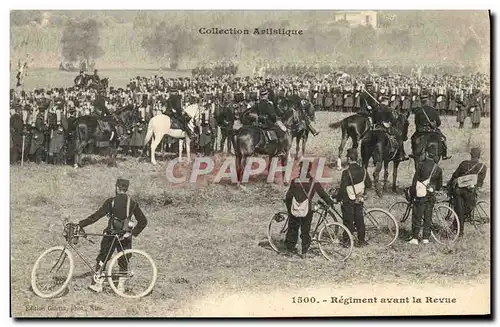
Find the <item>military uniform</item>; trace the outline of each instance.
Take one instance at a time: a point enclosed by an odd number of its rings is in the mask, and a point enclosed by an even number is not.
[[[463,235],[465,220],[470,218],[476,199],[476,187],[479,188],[483,185],[487,170],[487,166],[479,161],[479,150],[474,148],[471,152],[472,154],[475,150],[478,154],[470,160],[462,161],[453,174],[448,184],[449,192],[452,194],[454,209],[460,221],[460,235]],[[467,175],[476,175],[477,180],[477,184],[471,187],[459,187],[458,184],[457,179]]]
[[[116,196],[107,199],[101,207],[101,208],[87,218],[77,224],[82,228],[93,224],[106,215],[109,217],[108,226],[104,229],[103,234],[110,235],[121,234],[125,232],[130,232],[131,236],[137,237],[147,225],[147,220],[137,202],[130,198],[126,193],[129,184],[128,180],[118,179],[117,184],[117,191],[121,187],[123,193],[117,192]],[[121,240],[121,249],[120,243],[116,243],[114,238],[104,236],[101,242],[100,251],[96,259],[96,270],[106,267],[106,258],[109,252],[112,254],[115,250],[120,251],[126,250],[132,248],[132,238],[128,237]],[[121,271],[127,271],[128,267],[128,260],[125,256],[121,256],[118,261],[119,266]],[[134,228],[130,227],[129,221],[133,215],[137,222]],[[100,282],[100,288],[102,291],[102,279]]]
[[[365,243],[365,227],[363,213],[363,202],[351,199],[346,188],[350,187],[354,190],[354,185],[362,183],[363,185],[363,190],[366,187],[371,187],[371,180],[367,175],[367,171],[362,167],[359,164],[351,162],[346,170],[345,169],[342,173],[339,191],[336,199],[343,204],[341,206],[343,223],[354,235],[354,226],[356,226],[358,242],[361,244]],[[343,235],[343,242],[347,242],[347,235]],[[364,194],[360,194],[361,197]]]
[[[412,187],[415,191],[417,187],[417,183],[421,183],[428,180],[429,182],[425,196],[419,196],[415,195],[412,213],[412,237],[415,241],[418,239],[421,227],[422,219],[423,221],[423,240],[429,240],[431,233],[432,214],[435,202],[436,201],[434,191],[440,191],[442,184],[442,170],[435,162],[435,161],[427,157],[417,168],[413,178]],[[428,153],[432,158],[438,154],[436,149],[432,153]]]
[[[437,133],[441,137],[443,149],[442,158],[445,159],[450,159],[447,155],[447,151],[446,138],[441,132],[439,128],[441,124],[441,120],[435,108],[425,105],[422,107],[414,110],[416,131],[412,136],[411,139],[413,149],[415,149],[416,145],[415,143],[417,138],[424,133],[433,132]]]
[[[316,192],[328,205],[334,205],[333,201],[323,188],[320,183],[316,182],[313,183],[313,178],[309,173],[306,178],[310,179],[306,182],[300,182],[298,178],[294,179],[291,183],[285,197],[285,201],[289,215],[288,228],[285,239],[285,243],[287,251],[294,252],[298,237],[299,227],[301,231],[302,249],[302,255],[307,252],[311,242],[310,231],[313,213],[312,209],[313,207],[312,200]],[[294,198],[298,203],[308,200],[308,212],[305,217],[296,217],[291,214],[292,199]]]

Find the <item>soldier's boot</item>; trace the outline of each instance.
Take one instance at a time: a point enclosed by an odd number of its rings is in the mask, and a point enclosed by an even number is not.
[[[443,149],[442,154],[442,160],[447,160],[452,158],[452,156],[448,156],[447,153],[447,146],[445,141],[443,139],[442,141],[442,145]]]
[[[92,283],[90,284],[88,288],[93,291],[97,293],[98,293],[102,292],[103,288],[104,277],[103,279],[102,277],[103,273],[102,272],[102,268],[104,264],[102,261],[100,261],[96,263],[95,269],[96,273],[94,274]]]

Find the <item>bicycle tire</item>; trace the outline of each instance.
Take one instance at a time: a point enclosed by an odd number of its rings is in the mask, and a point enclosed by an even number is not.
[[[403,219],[406,222],[408,218],[407,216],[406,218],[407,213],[407,209],[410,204],[406,201],[399,201],[394,203],[388,208],[389,213],[391,213],[398,223],[399,224],[403,223]],[[408,211],[408,216],[411,211],[411,208],[409,213]]]
[[[42,298],[52,298],[56,297],[65,290],[71,281],[74,269],[74,261],[73,257],[71,253],[68,249],[63,246],[54,246],[44,251],[37,259],[32,269],[31,278],[31,286],[35,294]],[[37,278],[36,274],[40,263],[45,256],[54,251],[63,251],[69,261],[69,270],[67,275],[62,285],[55,291],[47,293],[42,292],[39,288],[37,284]]]
[[[482,200],[477,202],[473,211],[473,215],[475,216],[477,214],[481,216],[481,218],[477,219],[474,216],[474,222],[477,222],[477,225],[487,224],[491,222],[490,215],[490,205],[488,201]]]
[[[399,235],[399,225],[397,221],[393,215],[389,212],[383,209],[379,208],[371,208],[366,210],[364,216],[365,222],[366,236],[371,240],[375,239],[371,236],[375,233],[384,233],[386,230],[386,226],[389,231],[388,233],[389,237],[387,242],[384,241],[384,246],[387,247],[392,245],[397,239]],[[376,218],[372,213],[376,212],[381,213],[386,217],[387,221],[381,221],[381,218]],[[370,221],[370,225],[366,223],[366,220]],[[370,228],[371,224],[374,228]]]
[[[319,247],[322,254],[328,261],[336,261],[327,252],[323,243],[323,238],[324,234],[328,233],[328,238],[324,238],[327,239],[332,240],[332,234],[338,234],[333,236],[337,239],[342,237],[345,231],[349,237],[349,247],[345,249],[347,250],[347,254],[343,255],[343,258],[338,261],[346,261],[351,255],[353,250],[354,244],[354,240],[353,236],[347,227],[342,224],[337,222],[332,222],[334,223],[329,223],[324,226],[319,232],[317,242],[318,240]],[[335,232],[331,233],[329,231],[330,227],[334,227]],[[338,240],[338,243],[341,247],[341,240]],[[336,243],[334,240],[332,243]]]
[[[111,260],[108,267],[108,282],[112,290],[118,295],[125,298],[140,298],[145,296],[149,294],[153,289],[157,279],[157,268],[155,263],[151,256],[145,252],[140,250],[134,249],[129,249],[122,251],[118,252]],[[113,270],[114,266],[118,263],[118,259],[124,255],[128,255],[129,254],[141,255],[147,259],[151,265],[153,274],[152,278],[150,283],[146,289],[140,293],[136,295],[128,295],[121,291],[115,286],[113,278]]]
[[[454,210],[450,206],[442,204],[436,204],[433,209],[432,222],[431,236],[436,242],[442,245],[448,245],[453,243],[457,240],[459,236],[460,226],[460,222],[458,216]],[[451,225],[449,226],[444,226],[445,234],[453,236],[450,238],[446,238],[450,241],[445,242],[440,239],[435,231],[435,225]],[[440,214],[436,214],[441,209],[449,210],[445,215],[444,222]],[[456,223],[456,229],[452,228],[453,222],[449,222],[452,220]],[[435,216],[439,216],[438,222],[435,220]]]
[[[283,242],[288,228],[288,213],[284,211],[280,211],[272,216],[268,224],[267,235],[268,240],[269,244],[274,251],[278,253],[281,253],[279,244],[275,244]],[[279,239],[276,241],[273,237],[272,226],[282,223],[283,227],[279,228],[280,232]],[[278,218],[283,220],[278,221]]]

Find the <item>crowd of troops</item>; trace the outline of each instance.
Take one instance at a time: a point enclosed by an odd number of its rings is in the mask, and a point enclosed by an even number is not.
[[[336,73],[324,76],[305,79],[294,75],[280,78],[260,77],[239,77],[231,74],[220,77],[213,75],[199,75],[181,78],[166,78],[162,76],[142,77],[138,76],[130,80],[126,87],[106,87],[95,70],[94,75],[79,74],[75,79],[75,85],[67,88],[38,89],[28,92],[11,89],[10,96],[11,130],[11,148],[23,148],[22,153],[16,153],[11,157],[14,161],[18,159],[51,162],[71,162],[71,123],[74,118],[87,115],[110,116],[124,108],[135,110],[134,120],[126,127],[126,132],[121,140],[121,146],[124,151],[136,154],[145,146],[144,140],[148,122],[154,115],[165,114],[175,118],[186,131],[186,118],[182,113],[182,107],[196,103],[205,108],[205,112],[196,123],[199,132],[197,146],[206,148],[208,143],[214,150],[217,127],[217,121],[214,117],[218,107],[247,108],[254,107],[263,96],[273,104],[284,103],[296,107],[311,105],[316,110],[328,110],[350,112],[358,112],[366,106],[361,95],[363,89],[376,99],[388,101],[391,107],[404,111],[420,106],[420,98],[427,98],[440,114],[456,114],[461,128],[466,117],[470,115],[473,127],[478,127],[482,115],[489,115],[489,92],[484,91],[488,86],[484,76],[474,75],[463,77],[444,76],[435,79],[423,78],[418,83],[412,78],[401,75],[379,76],[352,76],[345,73]],[[310,123],[306,122],[312,133],[316,133]],[[90,146],[87,152],[96,151]],[[172,138],[164,143],[173,143]]]
[[[206,62],[208,63],[203,62],[198,65],[191,71],[193,77],[206,76],[212,76],[218,78],[231,75],[236,75],[238,71],[238,65],[230,61],[220,61],[218,62]]]

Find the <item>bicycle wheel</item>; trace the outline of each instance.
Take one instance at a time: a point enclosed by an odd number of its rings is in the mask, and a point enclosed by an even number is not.
[[[36,295],[43,298],[51,298],[56,297],[65,290],[71,280],[74,268],[74,261],[71,253],[65,246],[55,246],[44,251],[37,259],[33,267],[31,275],[31,286]]]
[[[366,240],[372,243],[379,244],[387,247],[393,244],[396,240],[399,234],[399,227],[397,222],[393,215],[387,211],[379,208],[372,208],[365,211],[364,219],[365,219],[366,236]]]
[[[390,206],[388,210],[391,215],[395,218],[398,223],[398,224],[403,222],[407,220],[410,215],[411,211],[411,207],[407,201],[398,201]]]
[[[111,259],[108,269],[108,282],[113,291],[120,296],[127,298],[140,298],[149,294],[152,290],[155,284],[157,277],[157,268],[153,259],[146,253],[140,250],[131,249],[120,252]],[[124,286],[121,290],[119,286],[120,279],[122,279]],[[120,268],[121,264],[128,266],[126,267]]]
[[[475,226],[477,225],[486,224],[490,223],[490,206],[488,202],[483,200],[477,202],[472,214],[473,214],[473,218],[472,221]]]
[[[327,260],[332,261],[345,261],[351,256],[354,244],[353,236],[348,229],[344,225],[337,222],[333,222],[325,225],[321,230],[318,235],[318,241],[320,250],[323,255]],[[349,238],[348,242],[343,243],[343,236],[345,232]]]
[[[460,223],[457,215],[453,209],[446,205],[442,204],[438,204],[434,206],[432,218],[431,235],[436,242],[443,245],[447,245],[453,243],[458,239],[460,227]]]
[[[288,220],[289,220],[287,212],[277,212],[270,220],[268,226],[267,234],[268,240],[270,245],[273,250],[279,253],[285,250],[285,246],[284,242],[286,234],[288,227]]]

